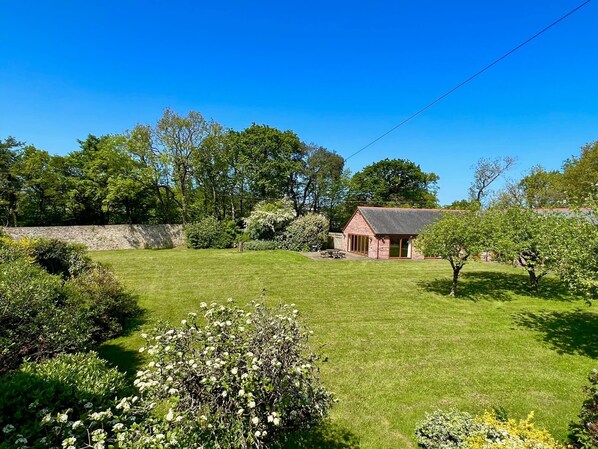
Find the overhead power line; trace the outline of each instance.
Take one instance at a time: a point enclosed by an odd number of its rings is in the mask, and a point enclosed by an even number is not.
[[[408,117],[398,124],[364,146],[344,159],[346,161],[363,151],[410,121],[431,107],[471,81],[498,63],[512,54],[544,33],[592,1],[593,0],[587,0],[582,3],[559,18],[538,32],[478,71],[437,98]]]

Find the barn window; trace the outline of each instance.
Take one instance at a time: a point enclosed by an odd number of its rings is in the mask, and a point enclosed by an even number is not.
[[[405,238],[391,237],[390,242],[390,258],[411,258],[410,244],[409,239]]]
[[[365,235],[361,235],[349,234],[348,239],[349,237],[349,246],[348,250],[351,252],[357,253],[368,257],[369,241],[369,237]]]

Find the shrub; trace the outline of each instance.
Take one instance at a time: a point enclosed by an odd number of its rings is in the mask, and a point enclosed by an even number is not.
[[[24,261],[0,264],[0,327],[0,373],[17,368],[26,356],[35,361],[47,358],[62,352],[74,352],[84,350],[89,346],[91,338],[91,327],[87,321],[83,310],[65,295],[60,277],[52,275],[43,270]]]
[[[84,245],[69,243],[55,239],[42,239],[31,240],[29,253],[35,262],[51,274],[61,275],[66,278],[77,275],[86,270],[90,267],[92,263],[87,253]]]
[[[484,428],[483,433],[472,437],[468,442],[467,449],[474,449],[565,449],[545,430],[536,428],[533,422],[533,412],[524,420],[509,419],[505,421],[497,418],[496,414],[487,412],[476,420]]]
[[[53,442],[42,423],[42,417],[48,414],[62,413],[67,409],[74,420],[86,413],[93,407],[100,408],[111,407],[116,396],[127,392],[124,374],[108,367],[105,361],[98,358],[94,352],[86,354],[61,355],[52,360],[40,364],[34,363],[25,363],[19,370],[0,377],[0,429],[7,429],[11,432],[4,432],[7,440],[0,444],[0,448],[15,447],[17,438],[25,438],[36,447],[60,446],[61,440],[58,434]],[[38,441],[45,437],[42,443]]]
[[[244,250],[254,251],[267,250],[275,250],[281,248],[281,243],[277,241],[257,240],[250,240],[243,243]]]
[[[15,241],[7,236],[0,236],[0,263],[4,263],[13,262],[19,260],[28,260],[33,261],[26,246]]]
[[[296,215],[291,200],[285,199],[269,202],[263,201],[258,203],[254,208],[250,214],[245,220],[246,230],[251,239],[271,240],[282,234],[287,225],[294,219]]]
[[[589,377],[589,385],[583,388],[586,398],[582,405],[579,417],[579,422],[570,424],[570,440],[576,448],[583,449],[590,449],[598,447],[598,370],[593,370]]]
[[[122,334],[127,320],[139,315],[140,311],[135,298],[126,291],[111,271],[99,264],[95,264],[86,271],[68,281],[65,286],[71,301],[75,301],[78,307],[84,312],[91,327],[91,338],[95,343],[99,343]]]
[[[185,226],[185,235],[188,247],[194,249],[217,248],[226,248],[231,247],[234,240],[234,229],[229,222],[219,222],[215,217],[207,217],[195,223]]]
[[[448,410],[437,410],[430,414],[427,414],[425,420],[417,425],[416,430],[416,436],[418,444],[423,448],[428,449],[454,449],[467,448],[467,441],[477,434],[482,431],[482,426],[477,423],[471,414],[454,409]]]
[[[283,239],[285,248],[290,250],[299,251],[309,251],[313,245],[320,249],[327,244],[328,228],[328,219],[324,216],[320,214],[309,214],[296,219],[286,228]]]
[[[200,325],[195,314],[190,314],[189,320],[183,320],[181,328],[159,328],[148,339],[146,350],[153,357],[147,369],[139,373],[135,384],[148,401],[168,401],[184,423],[196,422],[205,442],[205,447],[262,448],[279,439],[288,431],[317,424],[326,414],[331,404],[331,396],[319,383],[316,355],[308,347],[308,333],[297,321],[297,311],[284,304],[271,311],[258,303],[253,303],[250,312],[232,305],[220,306],[203,304],[205,325]]]

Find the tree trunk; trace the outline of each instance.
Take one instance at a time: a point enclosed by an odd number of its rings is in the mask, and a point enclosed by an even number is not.
[[[451,291],[449,295],[455,297],[456,295],[456,289],[457,287],[460,270],[461,268],[456,266],[453,270],[453,278],[452,282]]]

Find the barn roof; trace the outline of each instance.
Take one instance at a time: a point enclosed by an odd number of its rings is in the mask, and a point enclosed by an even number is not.
[[[395,234],[412,235],[416,235],[420,233],[425,226],[440,219],[444,211],[440,209],[414,209],[402,208],[368,207],[362,206],[357,208],[369,225],[374,233],[378,235],[391,235]]]

